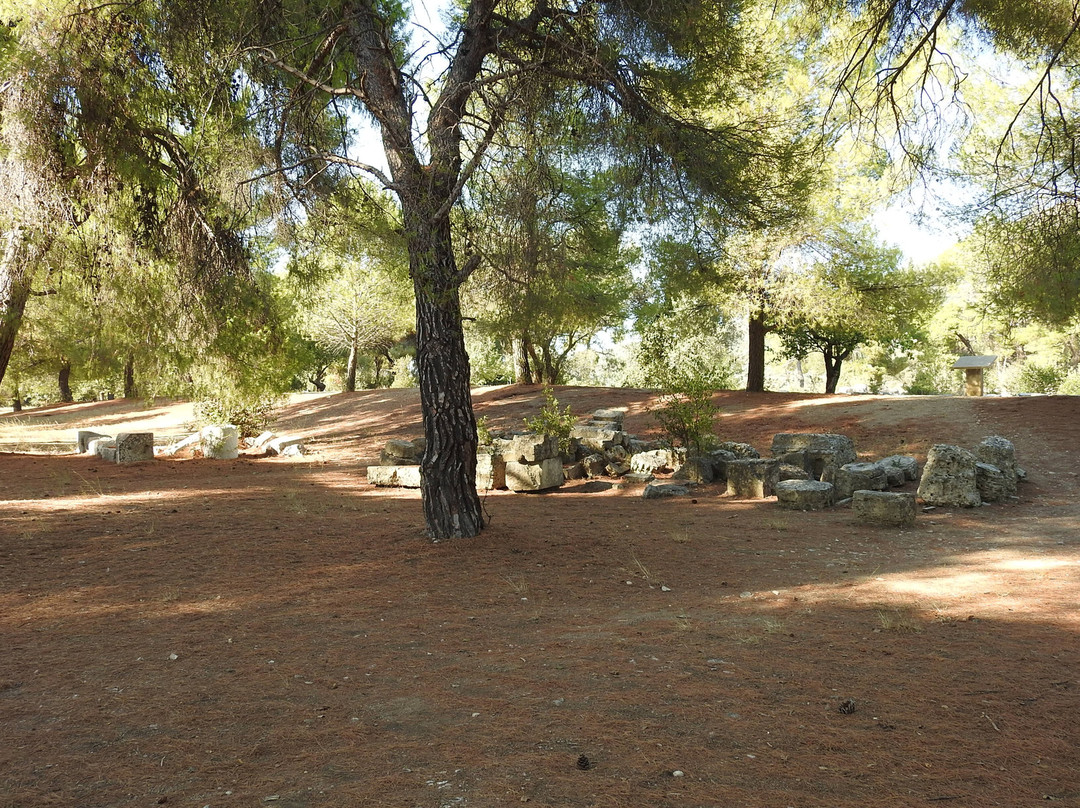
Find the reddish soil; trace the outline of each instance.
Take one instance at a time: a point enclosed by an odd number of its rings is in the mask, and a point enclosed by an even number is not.
[[[1016,505],[922,512],[913,530],[860,527],[845,508],[807,515],[779,510],[774,501],[734,501],[710,485],[686,499],[644,501],[638,488],[583,481],[546,495],[491,493],[485,500],[491,523],[478,539],[437,543],[425,539],[418,493],[373,489],[363,473],[388,437],[419,435],[419,407],[414,391],[375,391],[303,400],[284,412],[278,430],[307,435],[312,454],[298,459],[170,460],[120,467],[85,457],[0,453],[0,807],[73,806],[364,806],[493,808],[523,803],[546,806],[963,806],[1080,805],[1080,642],[1080,514],[1075,446],[1080,445],[1078,400],[1062,397],[983,399],[721,394],[720,435],[767,449],[774,431],[842,431],[869,457],[902,452],[922,457],[933,442],[973,445],[990,433],[1011,438],[1029,475]],[[564,388],[557,396],[581,415],[601,406],[628,406],[627,428],[643,437],[653,435],[645,391]],[[543,403],[538,388],[479,390],[476,408],[497,426],[516,426]],[[116,426],[121,403],[23,412],[19,425],[47,415],[54,425]]]

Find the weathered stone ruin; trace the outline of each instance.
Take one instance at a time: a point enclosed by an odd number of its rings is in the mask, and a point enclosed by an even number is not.
[[[974,507],[980,505],[982,501],[978,489],[976,475],[977,458],[973,453],[958,446],[946,444],[938,444],[931,447],[927,455],[927,461],[920,480],[918,495],[923,502],[929,505],[964,507]]]
[[[1026,475],[1016,462],[1015,449],[1011,441],[999,436],[988,436],[972,452],[955,445],[941,444],[933,446],[928,453],[926,466],[920,480],[918,495],[927,505],[958,507],[975,507],[983,503],[1016,501],[1017,482]]]
[[[858,490],[853,493],[852,502],[852,510],[858,522],[898,527],[910,527],[915,523],[916,513],[915,495],[909,493],[866,490]]]
[[[834,489],[831,483],[805,479],[779,480],[774,487],[778,503],[781,508],[792,510],[809,511],[822,510],[829,507],[833,504],[833,495]]]

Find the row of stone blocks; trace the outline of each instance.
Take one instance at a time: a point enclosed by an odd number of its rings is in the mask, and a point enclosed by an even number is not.
[[[146,461],[154,459],[153,433],[146,432],[132,433],[119,433],[115,438],[87,430],[79,430],[76,435],[78,452],[82,454],[89,453],[97,455],[107,462],[125,463]]]

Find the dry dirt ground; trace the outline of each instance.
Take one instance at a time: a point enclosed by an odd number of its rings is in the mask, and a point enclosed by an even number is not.
[[[1080,548],[1077,464],[1080,400],[1061,397],[984,399],[718,394],[720,435],[767,449],[776,431],[834,431],[850,435],[866,458],[901,452],[922,457],[933,442],[972,445],[990,433],[1010,437],[1029,476],[1017,505],[923,512],[912,530],[857,526],[846,508],[808,514],[779,511],[774,501],[735,501],[706,485],[690,499],[643,501],[638,488],[583,481],[549,494],[492,493],[485,498],[491,524],[478,539],[437,543],[425,539],[418,493],[374,489],[363,473],[388,437],[419,435],[420,408],[414,391],[372,391],[300,400],[283,412],[278,430],[307,435],[312,454],[298,459],[170,460],[120,467],[86,457],[0,453],[0,807],[46,806],[392,806],[406,808],[538,806],[971,806],[1080,805]],[[143,414],[120,401],[0,416],[0,440],[47,441],[75,426],[181,428],[183,406],[159,403]],[[645,391],[559,388],[556,395],[582,415],[600,406],[628,406],[627,428],[642,437],[654,435]],[[517,426],[544,401],[537,387],[478,390],[475,404],[497,426]]]

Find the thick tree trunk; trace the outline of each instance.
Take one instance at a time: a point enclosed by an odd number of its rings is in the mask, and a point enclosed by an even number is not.
[[[4,254],[0,259],[0,382],[2,382],[7,369],[22,320],[26,304],[31,292],[31,286],[22,268],[19,245],[15,243],[18,236],[12,234]]]
[[[414,280],[417,323],[417,365],[427,447],[421,462],[421,487],[425,517],[429,533],[435,540],[477,536],[484,525],[482,506],[475,486],[477,435],[470,390],[470,362],[465,348],[460,307],[459,288],[462,278],[456,266],[452,249],[449,219],[433,222],[412,216],[403,200],[410,237],[409,242],[411,272]]]
[[[765,338],[769,330],[766,323],[764,313],[759,310],[754,310],[750,316],[748,326],[748,362],[746,392],[765,392]]]
[[[60,398],[62,402],[69,403],[74,400],[70,385],[71,365],[70,361],[65,361],[59,369],[57,378]]]
[[[347,368],[344,386],[345,392],[355,392],[356,388],[356,383],[358,356],[358,348],[356,339],[354,338],[350,346],[347,363]],[[376,360],[376,387],[378,383],[379,364]]]
[[[137,397],[138,393],[135,382],[134,359],[134,354],[129,354],[125,363],[123,382],[123,397],[126,399],[133,399]]]
[[[847,355],[843,354],[834,357],[830,351],[823,352],[826,375],[825,393],[830,394],[836,393],[839,379],[841,374],[842,364]]]
[[[514,356],[515,382],[519,384],[532,384],[532,371],[530,365],[528,346],[528,339],[527,335],[523,335],[518,338],[514,339],[512,343]]]

